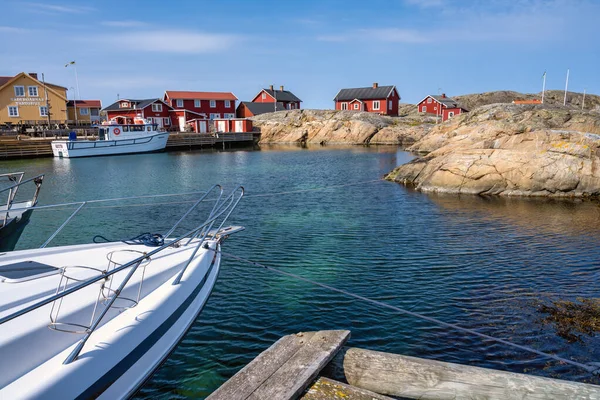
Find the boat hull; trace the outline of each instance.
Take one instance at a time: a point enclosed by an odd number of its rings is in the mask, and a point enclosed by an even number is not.
[[[132,138],[116,140],[100,140],[94,141],[82,140],[68,141],[66,140],[52,141],[53,156],[61,158],[68,158],[100,156],[153,152],[163,150],[166,146],[169,134],[166,131],[159,134],[137,138]]]
[[[54,398],[100,398],[111,399],[126,398],[134,394],[164,361],[177,345],[194,322],[210,295],[219,273],[220,265],[220,248],[218,242],[212,242],[209,249],[203,249],[185,271],[180,283],[174,284],[176,274],[150,293],[134,307],[124,311],[93,332],[77,359],[69,363],[64,363],[77,344],[71,345],[45,362],[1,389],[0,398],[27,398],[31,399]]]
[[[0,252],[13,251],[25,227],[28,223],[33,210],[29,209],[22,212],[11,212],[6,224],[0,227]],[[18,208],[26,206],[30,207],[32,203],[28,202],[29,203],[22,203],[14,204],[14,208]]]

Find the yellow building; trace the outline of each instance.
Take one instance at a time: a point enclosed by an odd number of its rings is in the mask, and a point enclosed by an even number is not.
[[[68,121],[69,125],[90,125],[98,123],[100,120],[100,111],[102,107],[100,100],[71,100],[67,102]]]
[[[6,77],[0,76],[0,125],[25,125],[29,126],[40,125],[57,124],[64,124],[67,120],[67,88],[49,83],[42,83],[35,73],[26,73],[22,72],[13,77]]]

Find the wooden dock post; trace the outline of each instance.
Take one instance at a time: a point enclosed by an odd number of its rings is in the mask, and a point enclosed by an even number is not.
[[[600,399],[600,386],[501,371],[490,369],[367,350],[355,348],[344,348],[328,367],[337,373],[342,369],[346,379],[350,385],[387,395],[415,399],[479,399],[493,400],[532,399]]]
[[[308,332],[285,336],[278,341],[258,356],[207,398],[211,400],[235,400],[250,399],[285,400],[298,398],[317,376],[321,370],[335,355],[339,351],[350,336],[350,331],[344,330],[330,331]]]

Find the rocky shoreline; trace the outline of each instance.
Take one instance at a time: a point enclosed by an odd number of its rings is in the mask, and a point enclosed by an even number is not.
[[[477,108],[436,127],[406,150],[427,154],[391,171],[385,179],[408,185],[425,192],[488,195],[562,197],[600,197],[600,113],[576,110],[557,106],[534,105],[493,104]]]

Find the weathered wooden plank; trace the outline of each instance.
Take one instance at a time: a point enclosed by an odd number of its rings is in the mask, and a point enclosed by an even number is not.
[[[311,382],[322,368],[335,356],[335,352],[341,348],[349,336],[350,331],[321,331],[319,332],[308,332],[285,336],[259,355],[212,394],[207,398],[211,400],[266,399],[271,400],[296,398]]]
[[[540,377],[444,362],[354,348],[349,348],[339,353],[332,363],[338,366],[328,367],[328,371],[343,369],[343,373],[349,384],[386,395],[417,399],[487,399],[491,400],[530,399],[600,399],[600,386]]]
[[[301,398],[301,400],[393,400],[392,398],[378,394],[368,390],[349,385],[330,379],[321,376],[307,391]]]
[[[296,399],[318,375],[321,370],[335,355],[342,347],[350,336],[350,331],[344,330],[317,332],[282,366],[261,385],[249,398],[253,400],[279,400]]]
[[[279,368],[301,348],[316,332],[302,333],[284,336],[267,349],[260,354],[250,363],[243,368],[207,398],[212,400],[245,399],[252,393]]]

